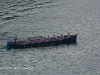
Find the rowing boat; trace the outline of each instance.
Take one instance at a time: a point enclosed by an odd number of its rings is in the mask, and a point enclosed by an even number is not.
[[[56,45],[65,44],[76,43],[77,39],[77,33],[76,35],[72,35],[70,36],[66,35],[62,35],[65,37],[61,38],[61,36],[57,36],[56,40],[54,37],[50,37],[50,39],[46,38],[42,38],[43,39],[45,39],[45,41],[41,40],[41,38],[39,39],[35,39],[36,40],[38,40],[34,42],[34,40],[34,39],[32,39],[28,41],[30,42],[26,42],[26,40],[18,41],[16,42],[12,41],[8,41],[6,46],[8,50],[9,49],[10,49],[14,48],[12,49],[20,48],[26,48],[37,47],[41,47],[52,46]]]

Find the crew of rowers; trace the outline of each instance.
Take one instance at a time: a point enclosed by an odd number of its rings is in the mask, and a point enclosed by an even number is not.
[[[48,34],[48,38],[43,38],[41,37],[40,39],[36,39],[34,36],[34,39],[28,39],[25,41],[21,41],[21,43],[25,44],[38,43],[46,42],[55,41],[63,40],[65,37],[66,39],[72,36],[74,35],[71,35],[69,32],[68,34],[64,36],[62,33],[61,36],[55,36],[55,35],[52,37],[51,38]],[[16,44],[18,39],[17,36],[14,37],[14,41]]]

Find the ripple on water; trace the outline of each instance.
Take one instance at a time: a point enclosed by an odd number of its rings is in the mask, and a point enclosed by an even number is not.
[[[20,74],[28,75],[32,75],[33,73],[37,75],[68,75],[99,75],[100,73],[100,66],[99,68],[100,62],[100,48],[100,44],[99,39],[100,35],[99,29],[100,31],[99,10],[100,2],[99,0],[93,1],[95,0],[75,0],[77,1],[69,0],[15,0],[1,0],[0,3],[0,66],[3,67],[33,67],[33,69],[31,70],[20,69],[14,70],[16,69],[8,70],[0,70],[0,74],[3,75],[12,75],[17,74],[22,75]],[[53,46],[47,47],[32,48],[20,49],[15,49],[7,50],[6,47],[7,37],[12,37],[16,35],[20,38],[32,37],[37,36],[42,36],[47,37],[48,35],[52,36],[54,35],[67,34],[67,32],[78,33],[79,33],[77,40],[77,44]]]

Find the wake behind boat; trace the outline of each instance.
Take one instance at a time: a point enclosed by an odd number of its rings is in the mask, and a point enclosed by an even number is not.
[[[32,38],[28,38],[27,40],[21,40],[19,41],[17,37],[18,36],[15,36],[13,41],[8,41],[6,46],[8,50],[9,49],[15,48],[13,49],[20,48],[25,48],[38,47],[52,46],[56,45],[65,44],[76,43],[77,39],[77,34],[75,35],[69,35],[71,34],[65,35],[61,34],[60,36],[55,36],[55,35],[52,37],[48,36],[47,38],[40,37],[42,38],[34,38],[36,37]]]

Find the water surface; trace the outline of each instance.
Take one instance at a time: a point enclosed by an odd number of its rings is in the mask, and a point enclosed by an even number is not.
[[[100,30],[100,15],[100,5],[100,1],[98,0],[47,0],[0,0],[0,74],[3,75],[33,75],[31,74],[38,75],[100,75],[100,37]],[[15,49],[7,50],[6,47],[7,37],[12,37],[16,35],[20,38],[32,37],[37,36],[42,36],[47,37],[48,35],[53,36],[53,35],[68,34],[66,33],[71,32],[74,34],[79,33],[77,41],[77,44],[53,46],[47,47],[32,48],[22,49]]]

